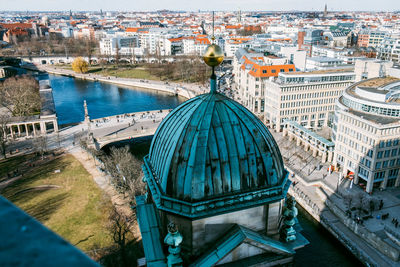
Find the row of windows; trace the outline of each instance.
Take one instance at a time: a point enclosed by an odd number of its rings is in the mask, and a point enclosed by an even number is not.
[[[333,107],[331,106],[316,106],[318,107],[295,109],[285,110],[281,110],[280,113],[281,116],[285,115],[289,115],[302,114],[307,113],[307,114],[311,112],[314,113],[324,111],[330,112],[329,111],[333,110]]]
[[[354,75],[339,75],[337,76],[332,76],[312,77],[296,77],[284,78],[284,82],[287,83],[294,83],[313,82],[321,82],[340,81],[347,81],[352,80],[355,78]]]
[[[399,171],[399,169],[392,169],[388,171],[388,178],[391,179],[397,178]],[[380,180],[380,181],[384,179],[386,172],[387,171],[383,171],[375,173],[375,177],[374,175],[375,181]]]
[[[353,109],[365,112],[381,115],[396,117],[400,117],[400,109],[395,109],[378,107],[360,103],[343,97],[342,100],[343,104]]]
[[[327,104],[332,104],[336,101],[335,100],[334,98],[325,98],[327,99],[311,100],[304,101],[288,102],[282,103],[280,104],[280,108],[285,108],[298,107],[318,105]]]
[[[393,146],[397,146],[399,143],[399,139],[395,139],[391,140],[381,141],[379,144],[379,148],[390,147],[393,145]]]
[[[398,149],[391,149],[393,150],[387,149],[389,150],[382,151],[378,151],[377,154],[377,158],[380,159],[384,157],[386,158],[390,157],[394,157],[398,155],[400,153],[400,149],[399,148],[399,152],[398,154]]]
[[[282,87],[281,90],[282,92],[286,92],[305,91],[314,90],[318,89],[327,88],[345,88],[352,84],[348,82],[337,82],[339,83],[322,84],[310,85],[300,86],[286,87]]]
[[[289,100],[309,99],[312,98],[319,98],[335,96],[339,96],[342,92],[342,90],[337,90],[335,91],[330,91],[318,92],[310,93],[296,94],[286,95],[282,95],[281,98],[282,101]]]
[[[399,166],[400,164],[400,159],[391,159],[393,160],[388,161],[390,160],[376,162],[375,167],[375,169],[383,169],[389,167]]]

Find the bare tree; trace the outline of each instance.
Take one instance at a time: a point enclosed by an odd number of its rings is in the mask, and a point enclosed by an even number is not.
[[[349,194],[347,194],[343,196],[343,198],[344,202],[347,207],[347,208],[349,211],[352,207],[353,199],[353,195]]]
[[[369,201],[367,201],[365,194],[360,192],[355,197],[355,207],[357,208],[359,216],[361,216],[361,211],[367,207],[367,203],[369,206]]]
[[[127,257],[127,249],[126,249],[128,241],[128,236],[131,232],[130,229],[132,225],[134,218],[125,215],[120,211],[118,211],[116,207],[113,206],[109,216],[109,230],[112,236],[114,242],[118,247],[119,254],[121,258],[122,266],[128,266]]]
[[[120,54],[118,42],[117,40],[116,44],[116,48],[115,48],[116,50],[114,60],[115,58],[115,64],[118,68],[120,59]]]
[[[33,145],[35,149],[35,151],[41,155],[42,160],[44,159],[44,155],[47,151],[48,147],[47,146],[47,137],[46,135],[42,135],[37,137],[33,140]]]
[[[143,194],[145,186],[141,180],[142,174],[141,165],[140,161],[133,156],[130,152],[128,146],[120,148],[111,147],[110,156],[106,157],[104,161],[105,168],[110,174],[112,178],[112,183],[119,192],[123,193],[128,192],[132,198],[136,195]]]
[[[8,139],[7,141],[8,128],[7,124],[8,124],[10,120],[10,116],[8,115],[3,114],[1,115],[0,116],[0,150],[2,155],[6,158],[6,150]]]
[[[96,46],[96,42],[94,41],[90,38],[86,38],[85,44],[86,46],[86,56],[88,57],[88,61],[89,65],[91,65],[92,57],[94,53]]]
[[[39,86],[37,81],[33,77],[27,76],[23,76],[19,77],[13,77],[6,79],[2,85],[0,85],[0,103],[11,112],[13,116],[26,116],[39,111],[40,109],[40,103]]]

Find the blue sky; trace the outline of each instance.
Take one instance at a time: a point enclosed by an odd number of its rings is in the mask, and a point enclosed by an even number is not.
[[[296,0],[221,0],[217,1],[213,0],[146,0],[142,1],[132,0],[0,0],[0,10],[17,10],[26,11],[49,10],[54,11],[67,10],[71,9],[75,11],[84,10],[98,10],[103,9],[103,11],[111,10],[122,11],[149,11],[162,9],[195,11],[199,10],[239,10],[274,10],[323,10],[325,3],[328,3],[328,10],[337,10],[341,11],[348,10],[394,11],[395,10],[400,10],[399,0],[353,0],[349,1],[343,0],[330,1],[318,0],[304,0],[300,1]]]

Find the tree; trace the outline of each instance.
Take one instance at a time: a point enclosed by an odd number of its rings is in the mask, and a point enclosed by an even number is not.
[[[119,66],[120,56],[119,51],[120,49],[118,44],[118,40],[117,39],[115,50],[116,50],[115,55],[115,62],[116,66]]]
[[[343,198],[344,202],[347,207],[347,208],[349,211],[352,207],[353,199],[353,195],[349,194],[347,194],[343,196]]]
[[[369,204],[369,202],[365,195],[366,194],[359,192],[355,197],[355,207],[357,208],[359,216],[363,215],[362,214],[361,212],[364,208],[366,210]]]
[[[43,135],[36,137],[33,141],[33,145],[35,149],[36,152],[41,155],[42,160],[44,159],[44,155],[47,151],[47,137],[44,135]]]
[[[77,73],[87,73],[88,71],[88,64],[82,57],[78,57],[77,59],[76,57],[72,63],[72,69]]]
[[[32,77],[23,75],[23,76],[11,77],[5,80],[3,84],[0,87],[0,103],[11,112],[13,116],[28,116],[40,111],[40,103],[39,86],[37,81]]]
[[[86,48],[86,56],[88,57],[89,65],[91,65],[92,57],[95,51],[96,47],[96,42],[94,41],[90,38],[86,38],[85,42]]]
[[[10,120],[10,116],[8,115],[3,115],[0,115],[0,150],[2,155],[6,158],[6,154],[7,138],[8,131],[7,130],[7,124]]]
[[[110,174],[112,178],[111,182],[118,191],[122,193],[128,192],[132,197],[144,193],[145,189],[145,185],[141,180],[142,174],[141,165],[140,161],[133,156],[130,152],[128,146],[124,146],[126,147],[118,148],[112,147],[110,151],[110,155],[105,158],[104,162],[105,168]]]
[[[127,216],[120,211],[114,206],[113,206],[109,216],[109,224],[108,228],[112,236],[114,242],[118,247],[119,254],[121,259],[122,266],[128,266],[127,257],[127,249],[126,249],[128,241],[128,236],[131,232],[130,229],[133,222],[133,218]]]

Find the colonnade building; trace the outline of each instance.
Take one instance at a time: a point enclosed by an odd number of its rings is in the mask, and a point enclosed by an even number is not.
[[[284,121],[289,120],[296,122],[300,125],[309,129],[318,128],[324,126],[328,126],[329,121],[333,116],[336,99],[342,94],[343,90],[349,86],[354,82],[355,76],[353,69],[345,68],[343,69],[321,70],[320,71],[306,72],[279,73],[278,79],[265,81],[264,85],[265,89],[265,98],[264,119],[267,124],[279,131],[284,127]]]
[[[5,121],[6,125],[5,134],[7,139],[13,139],[23,137],[34,137],[47,134],[47,133],[58,132],[58,124],[54,101],[52,90],[49,80],[45,79],[46,80],[39,80],[39,91],[41,102],[41,109],[39,115],[35,115],[23,117],[11,117],[9,121]]]
[[[340,167],[344,176],[350,178],[354,178],[354,183],[359,184],[365,188],[366,192],[372,192],[374,188],[384,188],[388,187],[399,186],[400,182],[399,176],[400,160],[400,79],[388,77],[365,80],[354,84],[350,86],[344,91],[342,96],[336,102],[336,106],[334,124],[332,138],[335,143],[335,150],[333,163]]]

